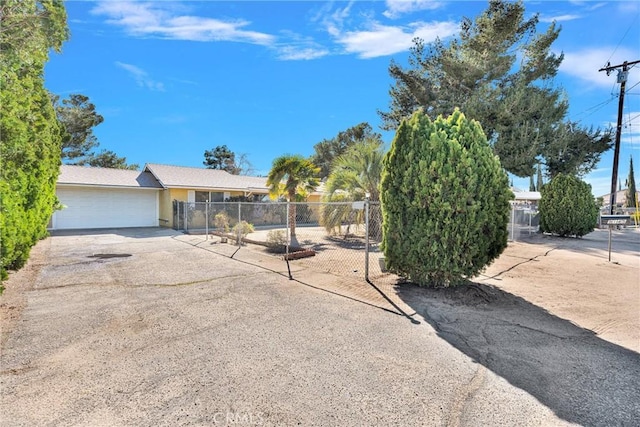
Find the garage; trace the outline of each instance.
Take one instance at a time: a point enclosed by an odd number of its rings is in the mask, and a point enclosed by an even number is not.
[[[56,194],[64,209],[54,212],[50,227],[55,230],[136,227],[158,227],[158,192],[160,186],[151,175],[146,172],[63,165],[57,186]]]

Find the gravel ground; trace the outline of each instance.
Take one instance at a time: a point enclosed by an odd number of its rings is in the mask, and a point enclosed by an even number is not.
[[[167,230],[136,230],[57,235],[38,243],[26,268],[12,275],[0,300],[3,325],[0,361],[0,425],[5,426],[61,425],[124,426],[189,425],[422,425],[477,426],[635,425],[640,416],[640,361],[638,353],[609,342],[522,299],[485,284],[472,287],[462,293],[430,293],[410,286],[399,289],[392,305],[357,297],[358,286],[294,266],[297,280],[288,280],[281,262],[244,249],[233,259],[211,251],[199,236],[186,236]]]

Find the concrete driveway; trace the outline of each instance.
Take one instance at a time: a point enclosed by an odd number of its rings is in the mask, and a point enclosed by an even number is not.
[[[638,409],[633,392],[615,408],[596,408],[600,416],[584,418],[569,416],[553,409],[553,405],[493,372],[501,372],[438,334],[436,324],[422,316],[428,311],[416,308],[411,320],[388,309],[307,286],[278,272],[277,263],[242,248],[244,258],[236,260],[209,250],[199,237],[187,236],[167,230],[132,229],[78,234],[58,234],[39,243],[32,256],[32,279],[27,290],[24,310],[5,335],[1,358],[0,426],[66,425],[117,426],[196,425],[356,425],[539,426],[584,424],[593,426],[606,419],[624,421]],[[322,283],[327,277],[298,271],[306,284]],[[637,353],[622,354],[633,368]],[[613,419],[607,411],[630,412]],[[518,360],[509,361],[517,370]]]

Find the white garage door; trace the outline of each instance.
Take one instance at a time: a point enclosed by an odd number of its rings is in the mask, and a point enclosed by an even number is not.
[[[57,194],[58,198],[65,208],[54,213],[52,228],[57,229],[104,228],[131,227],[141,227],[158,226],[158,192],[154,190],[101,188],[97,189],[79,188],[57,188]]]

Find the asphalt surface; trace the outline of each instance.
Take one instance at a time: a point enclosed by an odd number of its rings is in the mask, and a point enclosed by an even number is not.
[[[47,261],[39,270],[22,315],[9,334],[0,357],[0,426],[66,425],[117,426],[194,425],[370,425],[487,426],[638,425],[640,361],[637,353],[600,341],[569,322],[562,323],[522,302],[499,299],[500,315],[494,313],[491,305],[462,304],[432,297],[409,288],[401,298],[416,312],[412,318],[293,281],[270,261],[242,249],[244,260],[236,260],[194,244],[193,239],[169,230],[137,229],[56,235],[40,242],[36,249],[45,253]],[[307,285],[327,280],[317,273],[297,271]]]

